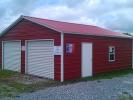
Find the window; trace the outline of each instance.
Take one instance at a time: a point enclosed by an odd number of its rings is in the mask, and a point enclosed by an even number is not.
[[[111,61],[115,61],[115,47],[113,46],[109,46],[109,59],[110,63]]]

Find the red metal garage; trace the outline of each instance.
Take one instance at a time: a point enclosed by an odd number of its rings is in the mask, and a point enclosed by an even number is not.
[[[21,71],[21,73],[25,73],[49,78],[56,80],[60,80],[62,81],[82,77],[91,76],[98,73],[114,70],[121,69],[126,69],[132,67],[132,37],[123,34],[115,32],[95,26],[86,25],[70,23],[50,20],[37,18],[26,16],[22,16],[17,20],[3,32],[2,37],[1,35],[0,63],[3,69],[7,69],[17,71]]]

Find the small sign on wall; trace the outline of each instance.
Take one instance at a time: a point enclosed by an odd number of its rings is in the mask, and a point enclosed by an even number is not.
[[[62,49],[61,51],[61,46],[54,46],[54,55],[61,55]]]
[[[70,43],[66,43],[66,53],[70,54],[73,53],[74,45]]]
[[[23,51],[25,51],[25,46],[22,46],[21,49]]]

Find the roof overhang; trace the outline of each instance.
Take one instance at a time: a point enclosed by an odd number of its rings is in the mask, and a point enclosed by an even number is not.
[[[1,36],[2,36],[8,32],[10,30],[21,21],[24,19],[25,19],[32,22],[40,25],[48,28],[56,31],[62,33],[62,31],[60,31],[57,29],[55,29],[55,28],[45,24],[38,23],[29,19],[22,15],[17,19],[17,20],[10,25],[4,30],[2,32]]]
[[[3,36],[5,34],[16,25],[23,19],[23,16],[20,16],[17,20],[7,27],[6,29],[1,32],[2,33],[1,36]]]
[[[82,33],[82,34],[78,32],[75,33],[71,32],[67,32],[57,29],[56,28],[46,24],[42,24],[38,22],[36,22],[25,17],[26,16],[21,15],[19,18],[8,27],[3,31],[2,32],[1,36],[3,36],[5,34],[10,30],[21,21],[24,19],[25,19],[34,23],[48,28],[58,32],[61,33],[73,34],[77,35],[75,34],[80,35],[93,36],[99,36],[106,37],[119,38],[126,38],[133,39],[133,37],[131,36],[124,37],[122,36],[115,36],[109,35],[111,36],[107,35],[109,36],[101,35],[96,35],[89,33],[90,34]]]

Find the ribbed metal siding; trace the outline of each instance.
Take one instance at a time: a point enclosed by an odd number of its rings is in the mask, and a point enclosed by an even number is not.
[[[49,40],[40,40],[36,41],[28,41],[27,44],[27,68],[28,74],[30,74],[43,77],[54,79],[54,53],[53,55],[54,51],[54,45],[53,41]]]
[[[5,41],[7,42],[3,42],[3,68],[9,70],[16,71],[20,71],[21,65],[21,42],[15,41]]]

